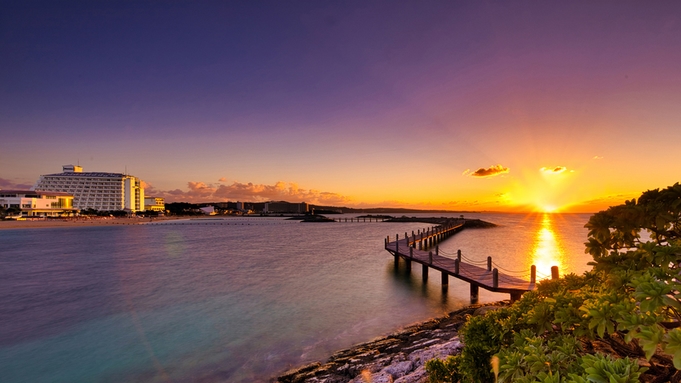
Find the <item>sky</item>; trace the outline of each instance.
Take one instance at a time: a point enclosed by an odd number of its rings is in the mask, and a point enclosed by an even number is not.
[[[79,164],[85,171],[126,172],[144,180],[147,195],[166,197],[166,202],[251,201],[285,200],[323,205],[490,211],[541,211],[594,212],[639,196],[643,191],[671,185],[681,180],[681,2],[578,1],[562,2],[528,1],[440,1],[418,2],[370,1],[217,1],[0,1],[0,189],[32,188],[41,174],[60,173],[62,165]]]

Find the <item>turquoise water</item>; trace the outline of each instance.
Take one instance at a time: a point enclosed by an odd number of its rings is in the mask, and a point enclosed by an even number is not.
[[[0,231],[0,382],[264,382],[287,368],[328,357],[333,351],[394,331],[403,326],[457,309],[468,303],[468,285],[454,279],[444,294],[436,277],[423,284],[418,267],[409,275],[393,266],[393,259],[383,248],[384,237],[428,227],[419,223],[329,223],[307,224],[275,218],[235,218],[217,221],[178,221],[157,225],[7,230]],[[589,257],[583,253],[588,215],[478,215],[467,215],[500,224],[499,228],[466,230],[440,244],[443,253],[455,253],[458,248],[469,258],[484,260],[489,254],[499,266],[513,271],[529,270],[529,264],[541,264],[539,273],[548,274],[551,265],[559,264],[562,272],[586,270]],[[507,299],[507,295],[481,291],[481,302]]]

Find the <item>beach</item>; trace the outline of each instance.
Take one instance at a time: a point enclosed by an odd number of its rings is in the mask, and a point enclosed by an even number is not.
[[[186,219],[188,217],[176,217],[130,218],[100,217],[87,218],[89,217],[80,217],[76,218],[47,219],[43,220],[0,220],[0,230],[11,229],[25,229],[68,227],[96,226],[109,225],[130,225],[147,224],[151,222],[156,222],[168,220]]]

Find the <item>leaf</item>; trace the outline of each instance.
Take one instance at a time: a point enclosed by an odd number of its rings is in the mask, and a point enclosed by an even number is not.
[[[681,329],[677,328],[668,332],[665,338],[666,343],[665,346],[665,351],[673,356],[673,362],[676,369],[681,369]]]
[[[639,343],[645,354],[648,361],[653,356],[658,346],[662,341],[664,334],[664,330],[661,326],[656,324],[657,325],[641,328],[639,333],[636,337],[639,339]]]

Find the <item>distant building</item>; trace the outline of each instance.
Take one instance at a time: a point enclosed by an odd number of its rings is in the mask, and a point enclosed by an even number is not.
[[[213,206],[208,206],[206,207],[202,207],[198,209],[204,214],[209,215],[217,215]]]
[[[262,212],[265,213],[275,213],[298,214],[306,214],[309,210],[309,206],[306,202],[296,203],[291,203],[283,201],[276,202],[265,202]]]
[[[0,205],[6,209],[13,208],[19,208],[21,216],[26,217],[55,217],[73,214],[75,210],[73,206],[74,195],[62,192],[54,192],[23,190],[0,190]]]
[[[145,211],[154,211],[163,212],[165,211],[165,207],[164,198],[158,197],[145,197],[144,200]]]
[[[34,189],[38,191],[48,191],[69,193],[73,195],[73,206],[79,210],[92,209],[103,211],[124,210],[131,212],[144,211],[144,191],[139,178],[133,176],[120,173],[90,172],[83,172],[83,167],[71,165],[64,165],[62,173],[41,175]]]

